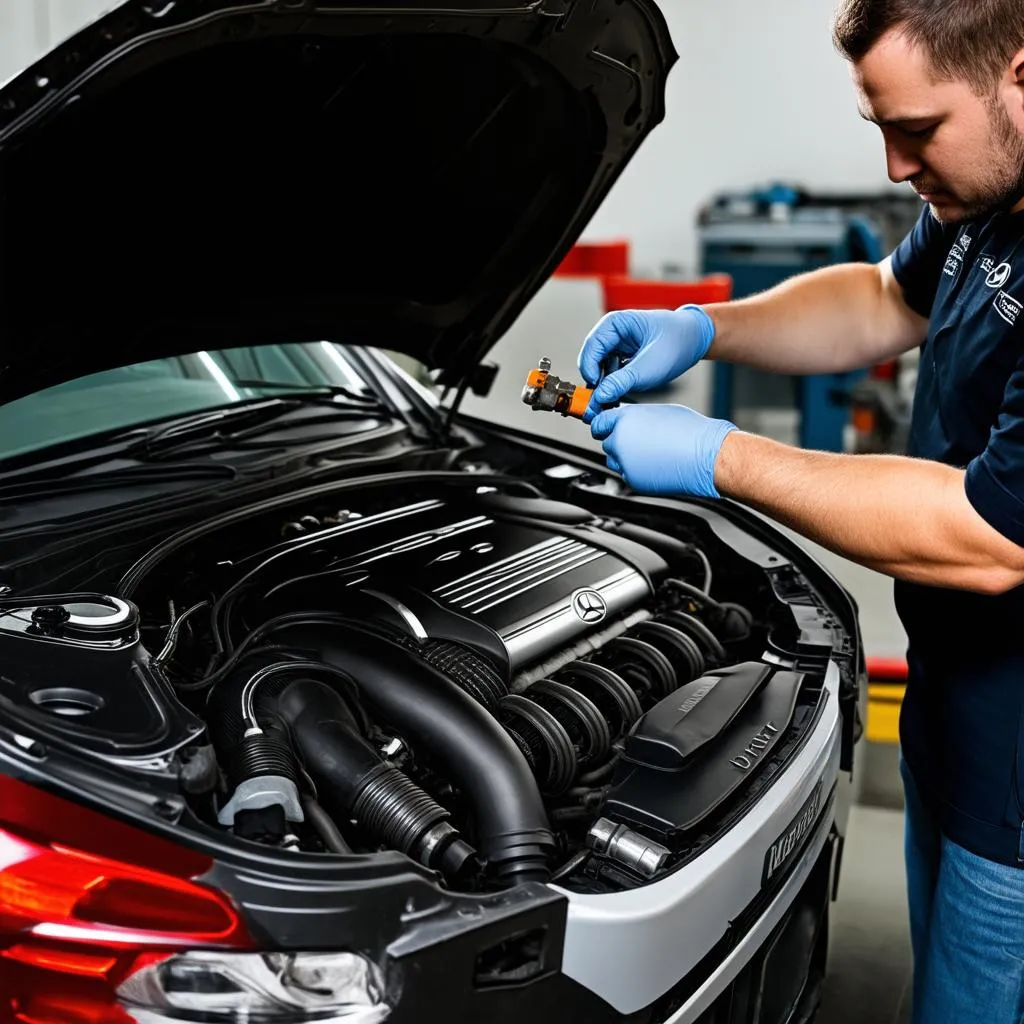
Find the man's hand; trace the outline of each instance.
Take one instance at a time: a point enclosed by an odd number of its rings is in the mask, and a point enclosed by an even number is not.
[[[693,366],[705,356],[714,339],[715,329],[711,318],[698,306],[685,306],[678,310],[620,311],[609,313],[597,324],[584,343],[578,357],[578,368],[589,387],[598,386],[583,421],[588,424],[604,405],[613,405],[629,392],[650,390],[665,385]],[[601,380],[602,364],[612,354],[630,358],[629,364]]]
[[[719,497],[714,478],[716,460],[724,439],[736,426],[726,421],[709,419],[682,405],[629,405],[601,412],[593,419],[591,426],[593,436],[602,441],[609,468],[622,475],[632,489],[649,494],[683,494],[715,498]]]

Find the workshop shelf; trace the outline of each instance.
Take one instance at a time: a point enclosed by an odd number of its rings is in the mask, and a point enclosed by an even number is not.
[[[732,297],[733,281],[728,274],[711,274],[696,280],[683,281],[675,280],[644,280],[623,275],[602,277],[605,312],[626,309],[674,309],[687,304],[707,304],[727,301]]]
[[[600,242],[582,242],[575,244],[555,272],[556,276],[571,277],[596,277],[601,278],[611,275],[627,275],[629,270],[630,246],[629,240],[619,239]]]

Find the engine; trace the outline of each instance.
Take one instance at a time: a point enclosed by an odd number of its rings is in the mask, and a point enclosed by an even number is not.
[[[0,610],[1,699],[14,715],[26,716],[77,747],[141,770],[173,764],[199,818],[246,841],[311,852],[358,853],[399,850],[460,888],[494,888],[529,880],[566,880],[601,890],[639,884],[680,863],[724,818],[761,769],[790,745],[815,706],[815,688],[791,664],[762,661],[768,610],[712,595],[710,557],[693,539],[508,487],[406,485],[355,492],[341,509],[321,499],[210,522],[156,547],[125,576],[119,596],[66,595]],[[49,662],[80,682],[72,689],[10,666],[36,664],[40,644]]]

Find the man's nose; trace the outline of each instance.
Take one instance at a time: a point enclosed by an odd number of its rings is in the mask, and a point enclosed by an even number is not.
[[[919,158],[912,154],[907,152],[894,143],[887,141],[885,146],[888,177],[893,183],[900,184],[921,174],[924,169],[924,165]]]

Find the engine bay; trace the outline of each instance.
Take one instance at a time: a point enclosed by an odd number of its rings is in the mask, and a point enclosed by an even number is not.
[[[827,698],[822,679],[829,661],[848,657],[852,639],[799,569],[781,556],[745,553],[696,513],[559,483],[549,493],[515,480],[481,482],[471,474],[427,472],[266,502],[200,522],[157,543],[125,573],[114,594],[76,592],[0,602],[0,709],[35,734],[186,796],[195,827],[295,853],[369,857],[399,851],[456,891],[488,891],[527,881],[551,881],[581,892],[605,893],[641,886],[679,868],[736,823],[799,747]]]

